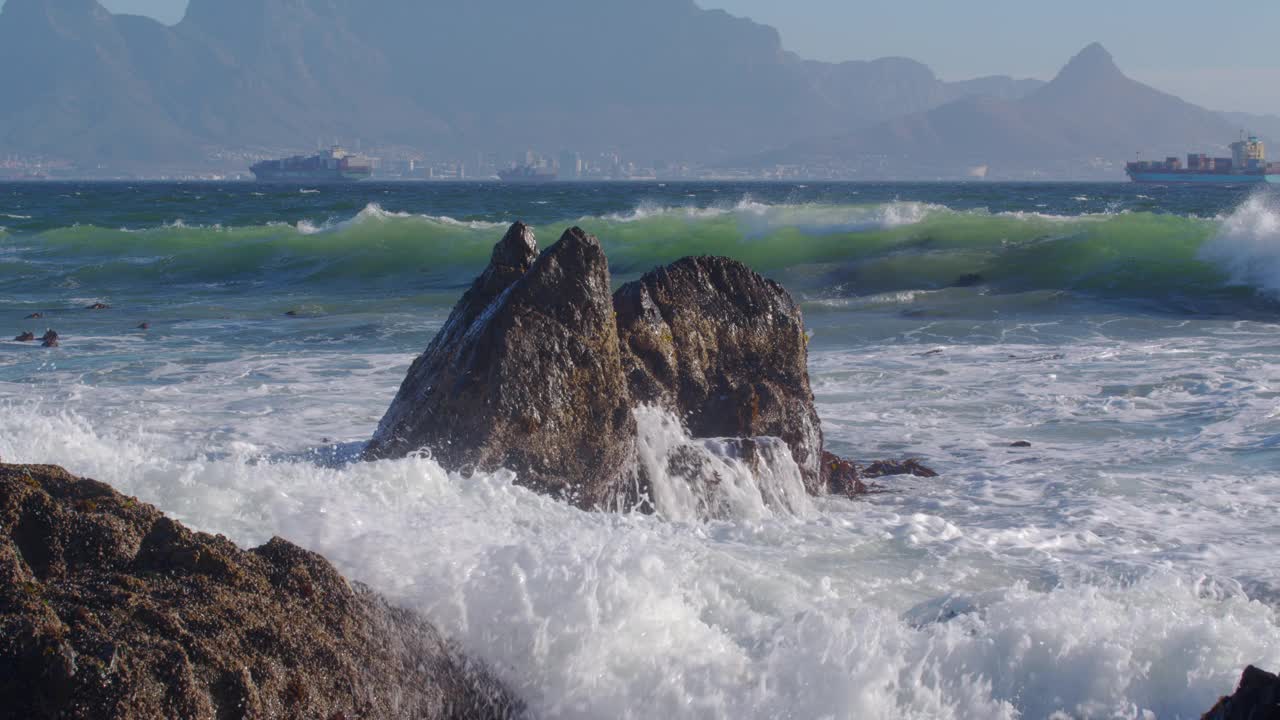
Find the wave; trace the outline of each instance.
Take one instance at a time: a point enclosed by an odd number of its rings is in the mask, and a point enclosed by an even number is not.
[[[1257,288],[1269,293],[1280,295],[1280,205],[1275,198],[1259,194],[1252,197],[1223,221],[1216,236],[1201,248],[1200,257],[1226,270],[1232,283],[1241,286]]]
[[[279,534],[329,557],[350,577],[370,584],[396,602],[421,611],[471,654],[488,662],[540,716],[574,718],[618,717],[719,718],[814,717],[909,718],[1195,717],[1232,686],[1244,659],[1273,664],[1278,657],[1275,610],[1251,599],[1231,582],[1162,568],[1128,581],[1038,585],[1009,579],[987,567],[990,555],[958,555],[957,526],[929,513],[828,500],[811,518],[754,516],[702,523],[583,512],[515,486],[508,472],[459,477],[422,458],[327,467],[305,462],[263,462],[246,442],[214,456],[193,434],[181,433],[148,417],[144,431],[130,422],[109,422],[19,405],[0,412],[0,454],[17,462],[57,462],[137,496],[191,525],[252,546]],[[922,561],[935,551],[947,554],[947,561]]]
[[[630,277],[687,255],[708,254],[734,256],[813,300],[845,295],[859,297],[961,286],[996,294],[1047,290],[1155,300],[1214,298],[1248,302],[1273,302],[1280,288],[1280,208],[1256,196],[1226,217],[1203,218],[1141,212],[1069,215],[954,210],[940,205],[912,202],[853,205],[770,205],[746,199],[732,207],[714,208],[640,206],[628,214],[584,217],[537,228],[544,246],[573,223],[601,237],[616,276]],[[505,224],[394,212],[372,203],[346,221],[318,223],[308,220],[248,227],[195,226],[178,222],[135,232],[79,225],[37,233],[1,235],[9,272],[0,282],[0,291],[23,291],[35,286],[92,288],[101,293],[152,284],[231,288],[246,285],[320,291],[453,289],[464,286],[485,263]]]

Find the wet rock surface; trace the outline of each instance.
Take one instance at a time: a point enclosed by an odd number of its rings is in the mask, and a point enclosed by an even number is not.
[[[859,468],[852,462],[828,452],[824,451],[822,455],[822,475],[823,485],[827,493],[852,498],[867,494],[871,489],[863,482]]]
[[[446,469],[494,471],[504,467],[517,473],[519,483],[586,508],[617,508],[623,503],[634,467],[635,422],[623,374],[606,258],[598,240],[575,227],[534,260],[537,245],[529,228],[517,223],[495,248],[491,263],[459,303],[429,349],[414,365],[364,455],[370,459],[401,457],[427,447]]]
[[[910,476],[926,478],[935,478],[939,476],[937,472],[923,465],[921,461],[917,459],[897,460],[899,461],[889,460],[876,461],[861,469],[861,476],[866,479],[872,479],[895,476]]]
[[[414,614],[390,607],[366,587],[349,584],[322,558],[279,539],[246,552],[224,538],[195,533],[152,508],[94,481],[77,478],[57,467],[0,465],[0,718],[268,718],[502,718],[518,716],[519,706],[492,677],[450,648],[435,629]]]
[[[694,257],[681,260],[620,288],[614,299],[628,385],[634,402],[654,404],[674,412],[697,437],[778,437],[786,442],[811,494],[824,492],[821,467],[822,435],[808,376],[807,338],[799,308],[780,285],[764,278],[737,261],[716,257]]]
[[[1280,720],[1280,677],[1250,665],[1244,672],[1236,692],[1231,696],[1222,698],[1214,708],[1202,716],[1202,720]]]
[[[930,477],[937,475],[915,461],[876,463],[865,469],[823,451],[823,437],[808,374],[807,338],[800,309],[783,287],[729,258],[690,257],[649,273],[611,294],[607,261],[598,240],[575,227],[539,256],[533,230],[516,222],[494,249],[489,266],[474,282],[423,355],[417,358],[364,454],[366,460],[394,459],[425,451],[451,472],[514,470],[520,484],[590,509],[655,509],[651,474],[685,478],[710,498],[718,475],[693,466],[684,457],[652,458],[652,441],[638,438],[635,414],[647,405],[671,414],[693,438],[738,440],[732,459],[757,468],[759,441],[780,438],[809,495],[832,493],[853,497],[869,492],[863,479],[902,474]]]

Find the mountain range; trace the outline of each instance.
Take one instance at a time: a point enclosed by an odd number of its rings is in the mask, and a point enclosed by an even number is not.
[[[1125,79],[1101,48],[1089,48],[1050,83],[1001,76],[946,83],[924,64],[900,57],[834,64],[805,60],[785,50],[776,29],[682,0],[193,0],[183,20],[171,27],[145,17],[111,14],[95,0],[6,0],[0,15],[0,153],[71,160],[79,168],[141,173],[181,169],[242,168],[246,156],[308,149],[335,140],[382,148],[411,148],[441,157],[466,158],[482,152],[509,157],[526,149],[616,152],[643,162],[670,160],[708,165],[863,164],[869,152],[896,171],[915,172],[934,164],[1073,167],[1090,158],[1126,156],[1136,147],[1180,149],[1189,144],[1229,140],[1232,122]],[[1159,141],[1134,145],[1142,134]]]
[[[1052,81],[1013,99],[986,94],[972,96],[836,136],[807,139],[778,151],[766,153],[746,163],[756,165],[783,164],[823,167],[859,167],[876,174],[890,173],[908,177],[961,175],[971,171],[1019,177],[1087,177],[1118,173],[1119,165],[1138,151],[1151,158],[1202,152],[1222,156],[1238,134],[1240,121],[1250,122],[1250,118],[1209,111],[1126,77],[1105,48],[1093,43],[1072,59]]]

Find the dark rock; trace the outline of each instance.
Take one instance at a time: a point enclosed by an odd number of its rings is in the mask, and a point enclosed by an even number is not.
[[[416,361],[365,453],[367,459],[397,458],[425,448],[447,469],[514,470],[520,484],[588,508],[619,507],[634,467],[635,423],[623,374],[606,258],[598,240],[575,227],[533,261],[536,245],[531,230],[517,223],[496,247],[490,264],[457,306],[425,354]]]
[[[32,332],[27,331],[20,334],[14,338],[14,341],[19,342],[33,342],[36,338]]]
[[[519,714],[520,706],[487,672],[459,656],[430,625],[412,613],[392,608],[366,587],[347,583],[326,560],[279,539],[245,552],[224,538],[192,532],[154,509],[94,481],[75,478],[59,468],[4,465],[0,467],[0,717],[134,718],[231,718],[254,717],[331,718],[505,718]]]
[[[1280,677],[1251,666],[1244,671],[1238,688],[1234,695],[1222,698],[1214,708],[1202,716],[1202,720],[1280,720]]]
[[[901,461],[878,461],[862,469],[861,476],[866,479],[873,479],[882,477],[908,475],[926,478],[938,477],[938,473],[925,466],[917,459],[908,459]]]
[[[842,495],[851,498],[867,494],[869,490],[868,486],[862,481],[858,467],[853,463],[828,452],[823,451],[822,456],[822,479],[828,493],[835,495]]]
[[[1032,443],[1025,441],[1016,441],[1009,446],[1012,448],[1032,448]]]
[[[758,275],[739,262],[727,258],[701,257],[683,259],[621,288],[613,299],[629,389],[635,403],[650,403],[667,409],[679,416],[695,437],[778,437],[786,442],[811,494],[824,492],[821,464],[822,435],[807,371],[807,338],[799,308],[781,286]]]
[[[42,313],[38,312],[27,315],[25,319],[41,319],[44,317]]]
[[[87,307],[86,309],[91,310],[104,310],[111,309],[111,306],[101,302],[97,302]]]

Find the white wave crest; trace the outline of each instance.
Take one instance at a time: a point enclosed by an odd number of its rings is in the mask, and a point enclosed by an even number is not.
[[[746,196],[731,206],[687,206],[677,207],[643,203],[629,212],[609,214],[600,219],[613,222],[631,223],[657,219],[672,218],[693,221],[730,217],[739,225],[745,237],[750,239],[768,236],[782,229],[794,230],[806,235],[817,236],[889,229],[920,223],[935,212],[950,211],[945,206],[919,202],[894,202],[870,205],[776,204],[758,202],[750,196]]]
[[[1259,193],[1252,196],[1227,217],[1223,218],[1217,234],[1201,248],[1200,259],[1213,263],[1225,271],[1233,284],[1253,287],[1274,295],[1280,295],[1280,205],[1274,197]]]

